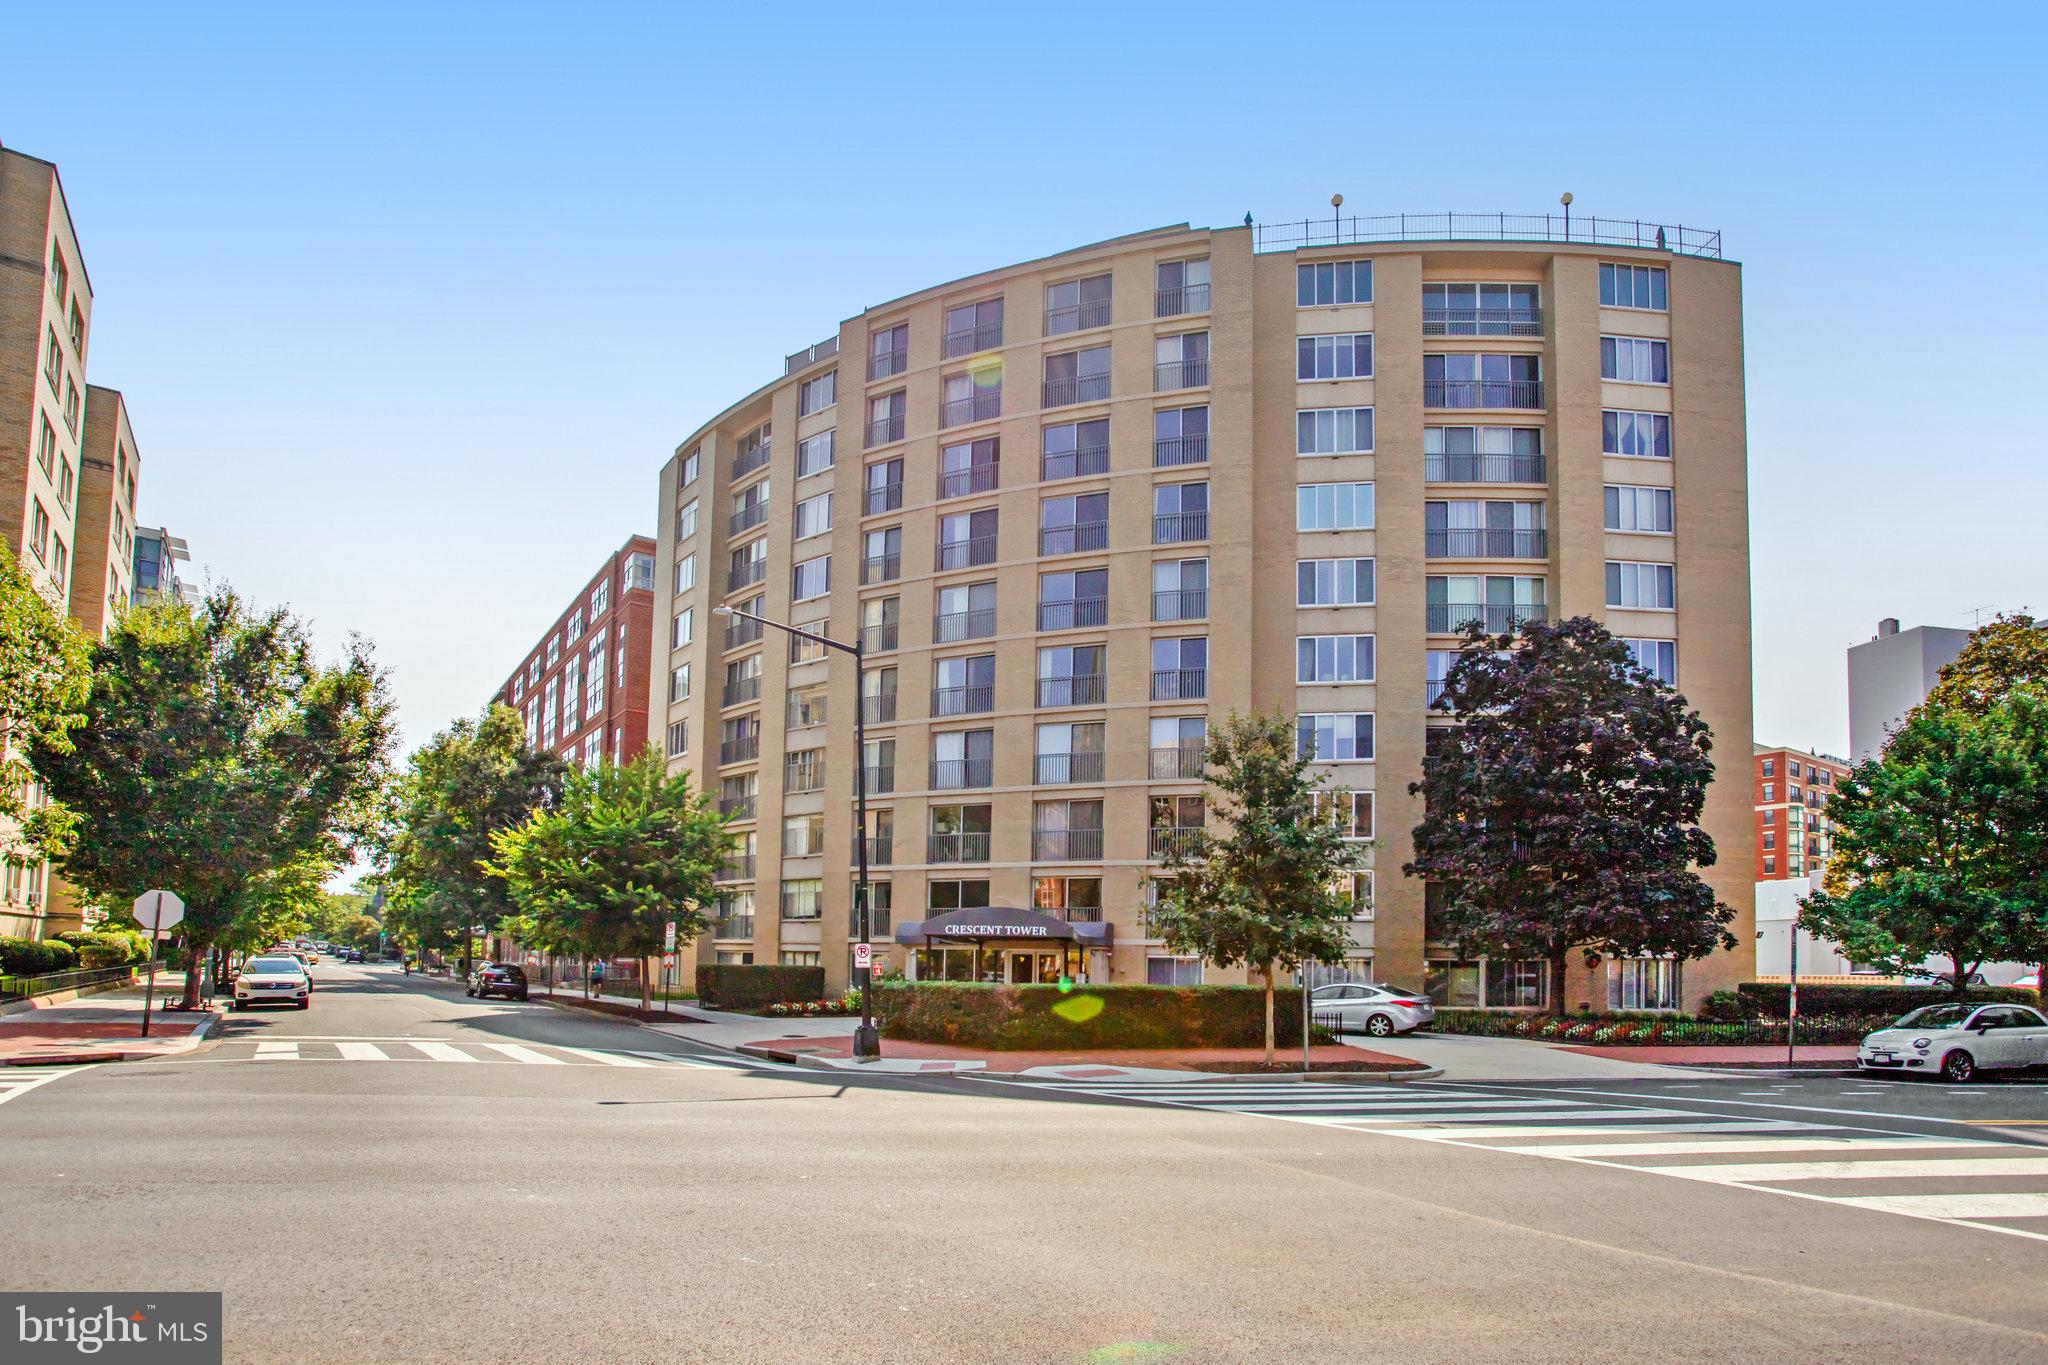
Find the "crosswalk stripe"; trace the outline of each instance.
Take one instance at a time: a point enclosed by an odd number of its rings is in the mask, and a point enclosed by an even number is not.
[[[0,1103],[4,1103],[57,1079],[75,1069],[69,1067],[44,1071],[24,1071],[7,1076],[0,1083]]]
[[[1654,1166],[1637,1168],[1654,1173],[1729,1184],[1755,1184],[1805,1180],[1903,1178],[1934,1176],[1995,1176],[2018,1175],[2048,1178],[2048,1155],[2030,1158],[1992,1158],[1958,1157],[1915,1159],[1878,1159],[1867,1161],[1826,1161],[1714,1165]]]
[[[1819,1127],[1780,1120],[1736,1121],[1716,1121],[1681,1123],[1630,1120],[1607,1125],[1571,1124],[1504,1125],[1458,1131],[1459,1140],[1476,1147],[1485,1147],[1488,1142],[1502,1138],[1565,1137],[1616,1135],[1632,1137],[1682,1133],[1819,1132]],[[1536,1147],[1529,1150],[1534,1154],[1557,1152],[1555,1147]]]
[[[1419,1101],[1402,1104],[1375,1103],[1364,1105],[1349,1100],[1331,1101],[1284,1100],[1233,1103],[1218,1101],[1202,1107],[1237,1112],[1306,1113],[1329,1111],[1368,1112],[1376,1114],[1398,1114],[1416,1111],[1439,1113],[1456,1113],[1471,1110],[1495,1110],[1564,1109],[1582,1107],[1575,1102],[1555,1100],[1524,1100],[1463,1099],[1454,1101]]]
[[[562,1045],[554,1045],[561,1051],[587,1058],[606,1065],[621,1067],[634,1067],[647,1068],[652,1066],[650,1062],[634,1057],[592,1049]]]
[[[356,1061],[381,1061],[392,1059],[376,1044],[364,1042],[341,1042],[336,1045],[342,1059]]]
[[[688,1068],[719,1071],[726,1071],[747,1069],[742,1066],[691,1056],[647,1050],[631,1050],[634,1056],[661,1061]]]
[[[298,1041],[271,1040],[262,1040],[256,1044],[255,1060],[300,1060],[299,1046]]]
[[[489,1042],[482,1042],[481,1046],[497,1052],[515,1061],[530,1064],[555,1065],[567,1065],[562,1060],[516,1044]]]
[[[1586,1109],[1555,1110],[1533,1115],[1527,1111],[1494,1115],[1463,1110],[1413,1113],[1386,1116],[1360,1115],[1340,1120],[1347,1124],[1393,1129],[1456,1128],[1460,1134],[1483,1135],[1497,1131],[1485,1125],[1490,1118],[1513,1121],[1524,1121],[1537,1118],[1579,1121],[1590,1119],[1662,1119],[1678,1117],[1682,1111],[1650,1108],[1636,1109]]]
[[[1658,1141],[1509,1146],[1494,1149],[1524,1154],[1559,1156],[1608,1157],[1666,1155],[1710,1155],[1780,1151],[1841,1151],[1961,1148],[1982,1150],[1999,1144],[1963,1139],[1803,1137],[1789,1136],[1777,1138],[1732,1138],[1715,1141]]]
[[[2048,1218],[2048,1193],[1982,1193],[1978,1194],[1939,1194],[1883,1196],[1839,1197],[1830,1202],[1867,1209],[1929,1217],[1956,1219]]]
[[[464,1063],[479,1063],[483,1060],[446,1042],[423,1040],[409,1044],[418,1052],[435,1061]]]

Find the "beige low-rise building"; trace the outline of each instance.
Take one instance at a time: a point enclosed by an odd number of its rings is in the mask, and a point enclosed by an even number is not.
[[[1752,730],[1740,272],[1712,234],[1576,221],[1572,235],[1490,216],[1482,229],[1448,220],[1146,231],[936,286],[863,312],[690,435],[661,473],[651,730],[675,766],[692,768],[734,816],[745,847],[727,870],[707,958],[823,964],[831,983],[848,981],[853,955],[855,713],[865,719],[875,951],[917,975],[1029,981],[1074,971],[1100,982],[1244,979],[1173,957],[1147,928],[1148,881],[1167,849],[1207,822],[1199,752],[1209,720],[1252,708],[1291,715],[1371,855],[1346,973],[1427,988],[1446,1004],[1533,1005],[1545,986],[1536,965],[1463,961],[1429,934],[1425,886],[1401,873],[1420,808],[1407,786],[1419,773],[1443,668],[1463,622],[1587,614],[1602,620],[1699,708],[1726,746]],[[1745,786],[1717,781],[1704,820],[1722,855],[1707,877],[1735,911],[1739,949],[1698,963],[1575,963],[1568,1005],[1670,1007],[1750,975],[1752,824]],[[864,683],[847,655],[713,612],[727,605],[865,647]]]

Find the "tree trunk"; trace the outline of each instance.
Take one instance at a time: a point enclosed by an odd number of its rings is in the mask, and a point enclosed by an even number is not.
[[[1567,1013],[1566,994],[1567,949],[1559,948],[1551,950],[1547,960],[1548,964],[1549,986],[1554,1015],[1561,1017]]]
[[[200,1006],[200,989],[205,946],[189,940],[186,948],[187,974],[181,1008],[196,1011]]]
[[[1275,1062],[1275,984],[1274,963],[1269,960],[1264,965],[1264,1061],[1268,1066]]]
[[[644,955],[639,958],[641,973],[641,1007],[643,1011],[651,1011],[652,1003],[652,985],[649,973],[649,964],[651,959]]]
[[[1953,996],[1959,1001],[1965,998],[1969,989],[1968,984],[1969,968],[1961,956],[1951,953],[1952,969],[1951,984]]]

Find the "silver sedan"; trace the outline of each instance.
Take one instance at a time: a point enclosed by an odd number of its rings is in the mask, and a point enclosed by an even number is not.
[[[1311,996],[1312,1013],[1320,1017],[1335,1016],[1347,1031],[1358,1030],[1374,1037],[1386,1037],[1409,1032],[1434,1022],[1434,1006],[1426,995],[1402,990],[1396,987],[1351,982],[1330,984],[1315,989]]]
[[[1958,1084],[1970,1081],[1981,1070],[2021,1068],[2048,1065],[2048,1018],[2028,1006],[2013,1004],[1980,1004],[1950,1002],[1916,1008],[1886,1028],[1867,1035],[1857,1049],[1859,1070],[1931,1073]]]

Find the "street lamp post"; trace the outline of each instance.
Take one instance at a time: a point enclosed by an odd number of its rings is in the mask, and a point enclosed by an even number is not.
[[[714,614],[755,622],[852,656],[856,672],[855,733],[856,860],[857,872],[854,918],[860,944],[871,942],[869,866],[866,842],[867,784],[865,772],[864,671],[864,644],[858,632],[852,644],[725,605],[714,608]],[[853,1056],[860,1060],[875,1060],[880,1058],[879,1035],[873,1020],[871,986],[873,966],[860,982],[861,1017],[853,1042]]]

